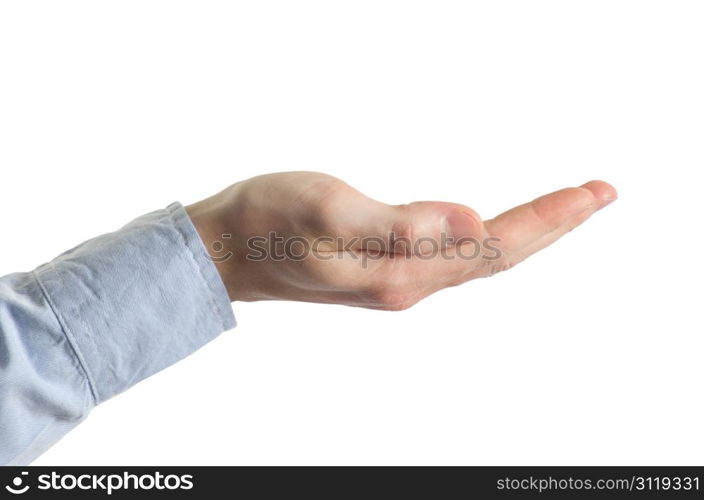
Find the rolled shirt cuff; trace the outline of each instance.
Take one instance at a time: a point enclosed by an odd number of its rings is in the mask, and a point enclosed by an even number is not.
[[[96,405],[187,356],[223,332],[235,327],[236,323],[227,292],[218,272],[183,206],[176,202],[163,209],[139,217],[119,230],[90,240],[64,253],[52,261],[37,268],[35,274],[87,377]]]

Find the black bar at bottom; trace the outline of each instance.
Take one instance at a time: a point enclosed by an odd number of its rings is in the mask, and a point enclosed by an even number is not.
[[[0,498],[77,498],[86,497],[127,498],[290,498],[320,499],[347,498],[399,498],[458,499],[479,498],[633,498],[704,497],[704,467],[56,467],[0,467]]]

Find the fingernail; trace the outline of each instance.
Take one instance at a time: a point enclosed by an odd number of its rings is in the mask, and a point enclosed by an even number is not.
[[[474,215],[466,212],[456,212],[446,216],[446,233],[448,238],[455,242],[461,239],[476,238],[480,236],[480,223]]]

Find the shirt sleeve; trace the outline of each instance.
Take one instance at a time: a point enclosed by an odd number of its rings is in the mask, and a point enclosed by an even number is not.
[[[236,324],[229,298],[217,270],[182,205],[174,203],[166,208],[140,217],[119,230],[87,241],[31,272],[11,274],[0,279],[0,465],[27,465],[83,420],[93,407],[185,357]]]

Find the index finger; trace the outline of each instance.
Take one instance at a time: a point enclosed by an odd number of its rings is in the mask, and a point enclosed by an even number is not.
[[[609,204],[617,198],[617,191],[608,183],[595,180],[576,188],[566,188],[540,197],[532,201],[509,210],[484,223],[490,237],[497,238],[496,245],[503,254],[501,267],[506,268],[511,267],[522,260],[552,243],[590,217],[593,213]]]

